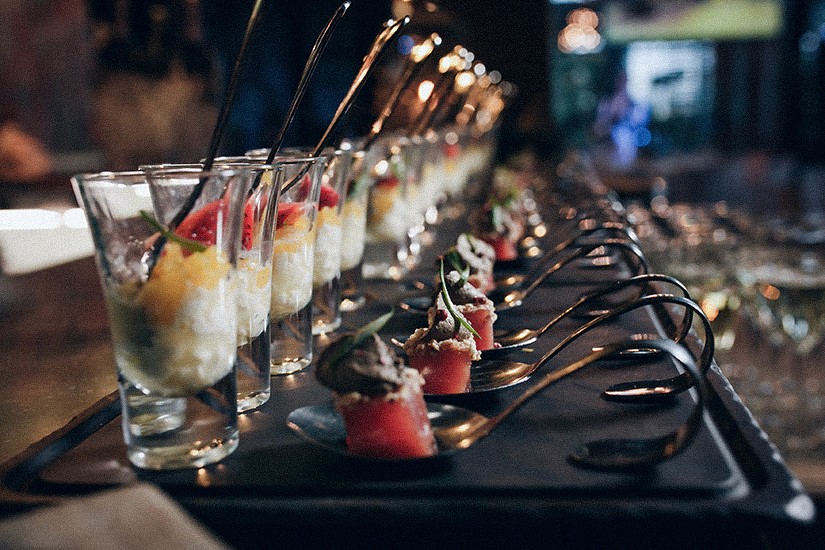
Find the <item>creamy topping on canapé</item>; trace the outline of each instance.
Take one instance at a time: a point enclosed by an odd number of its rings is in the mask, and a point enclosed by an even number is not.
[[[441,295],[437,295],[435,304],[428,311],[428,327],[417,329],[404,344],[404,351],[409,354],[421,346],[437,348],[444,342],[449,342],[472,348],[474,356],[478,354],[475,345],[474,338],[471,332],[451,315]]]
[[[316,369],[316,376],[320,383],[338,394],[356,393],[368,396],[377,396],[397,391],[406,384],[416,381],[420,383],[418,379],[411,379],[410,370],[401,364],[393,350],[376,334],[372,334],[353,347],[354,333],[343,335],[324,349],[319,357]]]
[[[493,247],[487,243],[467,233],[463,233],[458,237],[455,248],[461,258],[470,268],[471,274],[478,273],[487,274],[493,271],[495,259],[495,251]]]

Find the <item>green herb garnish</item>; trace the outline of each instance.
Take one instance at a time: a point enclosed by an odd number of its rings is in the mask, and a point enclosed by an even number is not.
[[[181,237],[170,231],[159,223],[149,212],[142,210],[140,212],[140,217],[155,230],[159,232],[166,240],[179,244],[190,252],[204,252],[207,248],[206,246],[199,242]]]
[[[480,338],[479,334],[477,332],[467,320],[457,309],[451,299],[447,290],[444,268],[444,258],[442,257],[440,264],[441,292],[442,297],[449,312],[456,322],[462,325],[470,331],[475,337]]]
[[[459,272],[460,278],[460,285],[464,285],[469,278],[470,272],[470,266],[464,262],[457,250],[455,248],[451,248],[444,256],[450,263],[455,271]]]

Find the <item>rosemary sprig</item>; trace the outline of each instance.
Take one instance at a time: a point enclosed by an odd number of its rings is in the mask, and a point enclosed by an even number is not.
[[[183,247],[190,252],[204,252],[207,248],[206,246],[199,242],[181,237],[170,231],[159,223],[149,212],[142,210],[140,212],[140,217],[156,231],[160,233],[162,237],[169,241],[174,242]]]
[[[470,271],[470,266],[464,262],[457,250],[454,248],[450,248],[444,256],[447,260],[448,259],[454,270],[458,272],[460,276],[460,285],[463,285],[469,279]]]
[[[444,268],[444,259],[442,256],[440,263],[441,295],[449,312],[457,323],[459,323],[469,330],[473,335],[478,338],[480,337],[478,333],[461,313],[457,309],[451,299],[447,290]]]

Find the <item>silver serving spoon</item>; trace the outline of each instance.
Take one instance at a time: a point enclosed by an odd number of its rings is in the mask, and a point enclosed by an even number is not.
[[[488,293],[488,297],[493,301],[497,312],[504,311],[519,306],[523,300],[538,288],[546,278],[578,259],[586,256],[593,252],[603,248],[622,248],[628,251],[638,262],[637,271],[643,274],[649,273],[649,266],[640,248],[631,242],[623,239],[608,239],[601,241],[587,244],[579,245],[573,253],[542,271],[533,270],[532,275],[526,276],[515,275],[497,282],[496,287]],[[413,312],[425,312],[432,306],[432,297],[428,295],[408,297],[400,301],[398,307],[403,310]],[[416,290],[431,289],[433,285],[420,281],[413,281],[410,285]],[[557,252],[552,253],[552,257],[567,248],[571,248],[575,243],[567,239],[559,248]],[[597,316],[604,311],[590,312],[592,316]]]
[[[371,74],[386,46],[410,20],[409,16],[393,21],[388,21],[385,27],[376,37],[359,70],[344,97],[341,101],[327,127],[315,146],[310,156],[314,157],[321,154],[330,137],[340,121],[347,112],[370,74]],[[303,176],[303,171],[282,187],[282,193],[286,192],[299,182]]]
[[[713,359],[714,341],[709,322],[699,306],[688,298],[666,294],[656,294],[642,297],[634,301],[620,305],[606,313],[587,322],[568,335],[534,363],[524,363],[501,359],[482,359],[471,366],[471,394],[487,392],[498,390],[525,382],[537,371],[574,341],[595,327],[602,325],[624,314],[647,306],[660,307],[666,304],[670,304],[687,309],[679,335],[672,338],[675,343],[683,343],[685,333],[689,332],[694,314],[700,318],[706,333],[698,364],[703,373],[707,371]],[[667,396],[671,397],[689,388],[691,384],[690,377],[682,373],[669,379],[630,382],[612,386],[604,391],[603,398],[616,401],[650,401]],[[643,338],[631,337],[622,352],[626,354],[631,350],[640,350],[645,349]],[[460,397],[466,394],[452,394],[448,397]],[[601,345],[594,352],[602,350]],[[636,345],[630,346],[633,341]]]
[[[295,93],[292,98],[289,108],[266,159],[266,164],[272,164],[275,157],[280,151],[285,135],[295,116],[297,109],[305,94],[309,81],[317,66],[319,59],[331,37],[334,29],[349,7],[352,2],[346,1],[335,11],[315,41],[306,62]]]
[[[471,447],[548,386],[585,367],[637,343],[626,342],[609,346],[567,366],[549,373],[523,393],[498,414],[488,417],[461,407],[440,403],[428,403],[428,414],[438,446],[437,454],[429,457],[406,459],[384,459],[359,456],[348,452],[345,441],[346,434],[342,419],[331,404],[302,407],[289,414],[286,424],[307,441],[340,455],[369,462],[393,465],[411,465],[451,456],[464,449]],[[583,444],[569,456],[575,464],[587,467],[624,470],[651,467],[674,456],[684,450],[693,439],[701,426],[701,420],[708,393],[702,376],[690,355],[684,347],[669,340],[651,340],[642,342],[644,346],[658,349],[672,357],[692,376],[697,390],[695,405],[687,420],[670,433],[652,438],[599,440]]]
[[[623,249],[631,254],[638,263],[637,270],[643,273],[649,273],[650,268],[640,248],[630,241],[623,239],[607,239],[594,243],[590,243],[577,248],[575,252],[554,264],[530,280],[526,279],[507,292],[503,292],[497,289],[491,292],[489,296],[494,303],[496,311],[505,311],[522,305],[523,301],[539,287],[547,278],[575,260],[581,258],[602,247]]]
[[[662,282],[671,284],[679,290],[685,298],[690,298],[687,288],[678,280],[670,276],[659,274],[642,274],[606,285],[602,288],[582,296],[573,304],[543,326],[537,329],[524,328],[506,331],[496,331],[494,340],[499,347],[481,351],[483,359],[498,357],[513,350],[533,343],[550,329],[567,317],[584,308],[599,302],[601,298],[618,292],[629,287],[636,286],[643,292],[652,282]],[[683,325],[683,333],[675,341],[681,341],[690,329],[689,318]],[[628,350],[633,356],[644,355],[644,349]],[[604,314],[608,310],[602,310],[597,314]],[[685,315],[690,315],[689,310]]]

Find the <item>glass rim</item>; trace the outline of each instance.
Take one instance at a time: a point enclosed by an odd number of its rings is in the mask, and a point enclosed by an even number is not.
[[[319,159],[320,160],[325,160],[331,156],[337,156],[349,153],[349,151],[341,148],[329,146],[325,147],[320,155],[314,155],[298,156],[284,154],[284,152],[293,151],[296,153],[310,153],[314,151],[311,147],[293,146],[282,149],[282,152],[274,157],[273,164],[282,162],[299,160],[306,161]],[[257,156],[268,155],[270,148],[258,148],[248,150],[243,156],[254,160]],[[323,153],[328,150],[330,153]]]
[[[141,170],[122,170],[124,171],[110,170],[112,171],[83,172],[72,175],[70,179],[78,181],[110,181],[115,182],[119,179],[125,179],[142,178],[145,182],[146,173]]]

